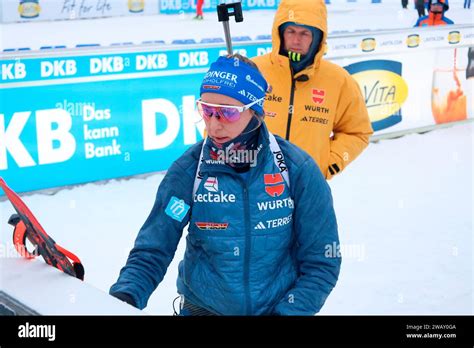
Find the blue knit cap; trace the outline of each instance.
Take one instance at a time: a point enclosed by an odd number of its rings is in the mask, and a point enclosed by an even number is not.
[[[241,102],[245,105],[260,99],[260,101],[251,107],[258,115],[264,115],[263,106],[264,98],[268,88],[268,85],[262,74],[255,68],[242,61],[235,57],[228,57],[220,56],[216,62],[212,63],[202,82],[200,89],[200,96],[204,93],[211,93],[222,94],[233,98]]]

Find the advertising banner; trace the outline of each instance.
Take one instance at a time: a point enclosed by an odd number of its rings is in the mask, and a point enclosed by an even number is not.
[[[474,117],[474,76],[469,77],[468,70],[469,61],[473,70],[473,47],[437,49],[433,51],[420,51],[415,55],[394,54],[384,59],[361,59],[344,60],[350,63],[345,67],[353,76],[359,84],[368,109],[375,135],[394,132],[450,122],[460,121]]]
[[[196,0],[159,0],[159,10],[160,14],[170,14],[189,13],[196,12]],[[242,0],[242,11],[255,10],[276,10],[281,0]],[[224,0],[204,0],[203,9],[204,12],[215,12],[218,4],[227,2]],[[237,1],[228,1],[230,3]]]
[[[4,23],[55,20],[67,20],[104,17],[135,15],[152,15],[158,13],[158,0],[2,0],[0,3],[0,22]]]
[[[195,104],[201,81],[210,64],[227,51],[221,45],[194,45],[178,47],[149,47],[113,48],[84,51],[72,50],[23,54],[4,54],[0,62],[1,74],[0,101],[0,174],[14,190],[21,192],[113,178],[164,170],[190,146],[203,137],[204,125],[196,111]],[[359,46],[357,54],[343,55],[344,50],[331,50],[335,43],[330,38],[326,58],[347,69],[359,84],[376,134],[381,134],[473,118],[474,45],[472,33],[473,28],[457,28],[461,39],[455,43],[449,43],[451,29],[438,29],[438,35],[443,38],[436,47],[425,47],[422,39],[416,48],[406,45],[398,51],[384,53],[377,47],[368,53],[365,45]],[[270,42],[235,46],[235,52],[251,57],[270,52]],[[412,32],[399,32],[400,37],[406,38]],[[375,42],[384,42],[383,36],[375,36]],[[365,36],[360,36],[353,39],[363,43]],[[418,36],[426,38],[425,34],[422,30]]]

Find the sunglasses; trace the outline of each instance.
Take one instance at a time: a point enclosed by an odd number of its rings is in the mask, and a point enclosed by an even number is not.
[[[196,102],[197,107],[200,114],[204,119],[209,120],[213,116],[222,119],[222,120],[231,123],[236,122],[241,118],[241,113],[249,109],[254,105],[264,100],[264,97],[251,103],[241,106],[223,105],[207,103],[199,99]]]

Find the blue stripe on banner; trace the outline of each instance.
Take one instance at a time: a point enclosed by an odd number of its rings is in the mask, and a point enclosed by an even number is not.
[[[401,63],[396,61],[382,60],[369,60],[371,61],[366,61],[359,63],[352,64],[344,68],[352,75],[362,71],[367,71],[370,67],[370,70],[386,70],[391,71],[397,74],[401,75],[401,71],[402,67]]]
[[[180,50],[176,48],[172,50],[151,51],[128,53],[74,56],[68,57],[29,58],[1,60],[1,88],[8,88],[8,85],[14,83],[54,81],[65,79],[101,77],[119,75],[141,74],[151,72],[185,70],[200,68],[208,68],[211,62],[216,60],[218,56],[228,52],[222,47]],[[234,50],[250,57],[257,55],[261,50],[265,51],[272,46],[269,42],[258,46],[235,46]]]
[[[375,121],[371,124],[374,131],[376,131],[384,129],[394,125],[402,121],[402,117],[399,111],[397,113],[390,116],[384,119],[379,121]]]

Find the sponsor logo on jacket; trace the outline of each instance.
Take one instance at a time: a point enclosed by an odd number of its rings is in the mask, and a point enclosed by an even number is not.
[[[363,39],[360,46],[361,46],[361,50],[364,52],[371,52],[375,50],[376,46],[376,42],[375,38],[366,38],[364,39]]]
[[[304,105],[305,111],[311,111],[321,113],[329,114],[330,110],[327,108],[319,106],[311,105]]]
[[[388,128],[402,121],[402,117],[401,108],[408,95],[408,87],[405,81],[401,76],[402,66],[400,62],[388,60],[370,60],[356,63],[344,67],[353,77],[358,83],[364,96],[369,115],[374,131]]]
[[[225,230],[227,229],[229,224],[228,223],[224,223],[206,222],[196,222],[195,225],[201,230]]]
[[[452,31],[448,33],[448,42],[451,44],[456,44],[460,42],[461,40],[461,35],[459,31]]]
[[[285,217],[268,220],[264,222],[261,221],[253,228],[259,230],[275,228],[287,225],[291,222],[293,218],[292,214],[289,215]]]
[[[269,201],[259,202],[257,202],[257,204],[259,211],[274,210],[285,208],[288,208],[293,209],[294,207],[294,202],[289,196],[288,198]]]
[[[212,192],[217,192],[218,190],[218,181],[217,177],[208,177],[205,183],[204,184],[204,188],[209,191]]]
[[[190,206],[185,203],[184,200],[178,198],[174,196],[172,196],[165,210],[165,213],[172,218],[180,222],[183,220],[190,208]]]
[[[283,99],[281,96],[278,96],[274,94],[269,94],[265,96],[265,100],[270,102],[274,102],[281,103]]]
[[[304,116],[299,120],[303,122],[308,122],[324,124],[324,125],[328,124],[329,120],[324,118],[318,117],[308,116]]]
[[[236,198],[234,194],[226,194],[219,190],[219,183],[217,177],[208,177],[205,182],[203,186],[208,192],[204,194],[195,194],[194,198],[194,202],[211,203],[235,203]]]
[[[236,201],[236,196],[233,194],[225,194],[224,192],[220,191],[221,192],[217,193],[208,192],[204,194],[195,194],[194,198],[194,202],[207,203],[235,203]]]
[[[276,116],[277,114],[276,112],[266,111],[265,112],[265,116],[268,117],[272,117],[272,118]]]
[[[325,96],[325,90],[312,88],[312,99],[315,104],[321,104],[324,102]]]
[[[280,170],[280,173],[287,171],[287,167],[284,158],[283,153],[280,151],[273,151],[273,154],[276,160],[278,166]]]
[[[276,197],[282,195],[285,189],[285,185],[283,177],[281,173],[278,173],[274,174],[264,174],[265,191],[272,197]]]

